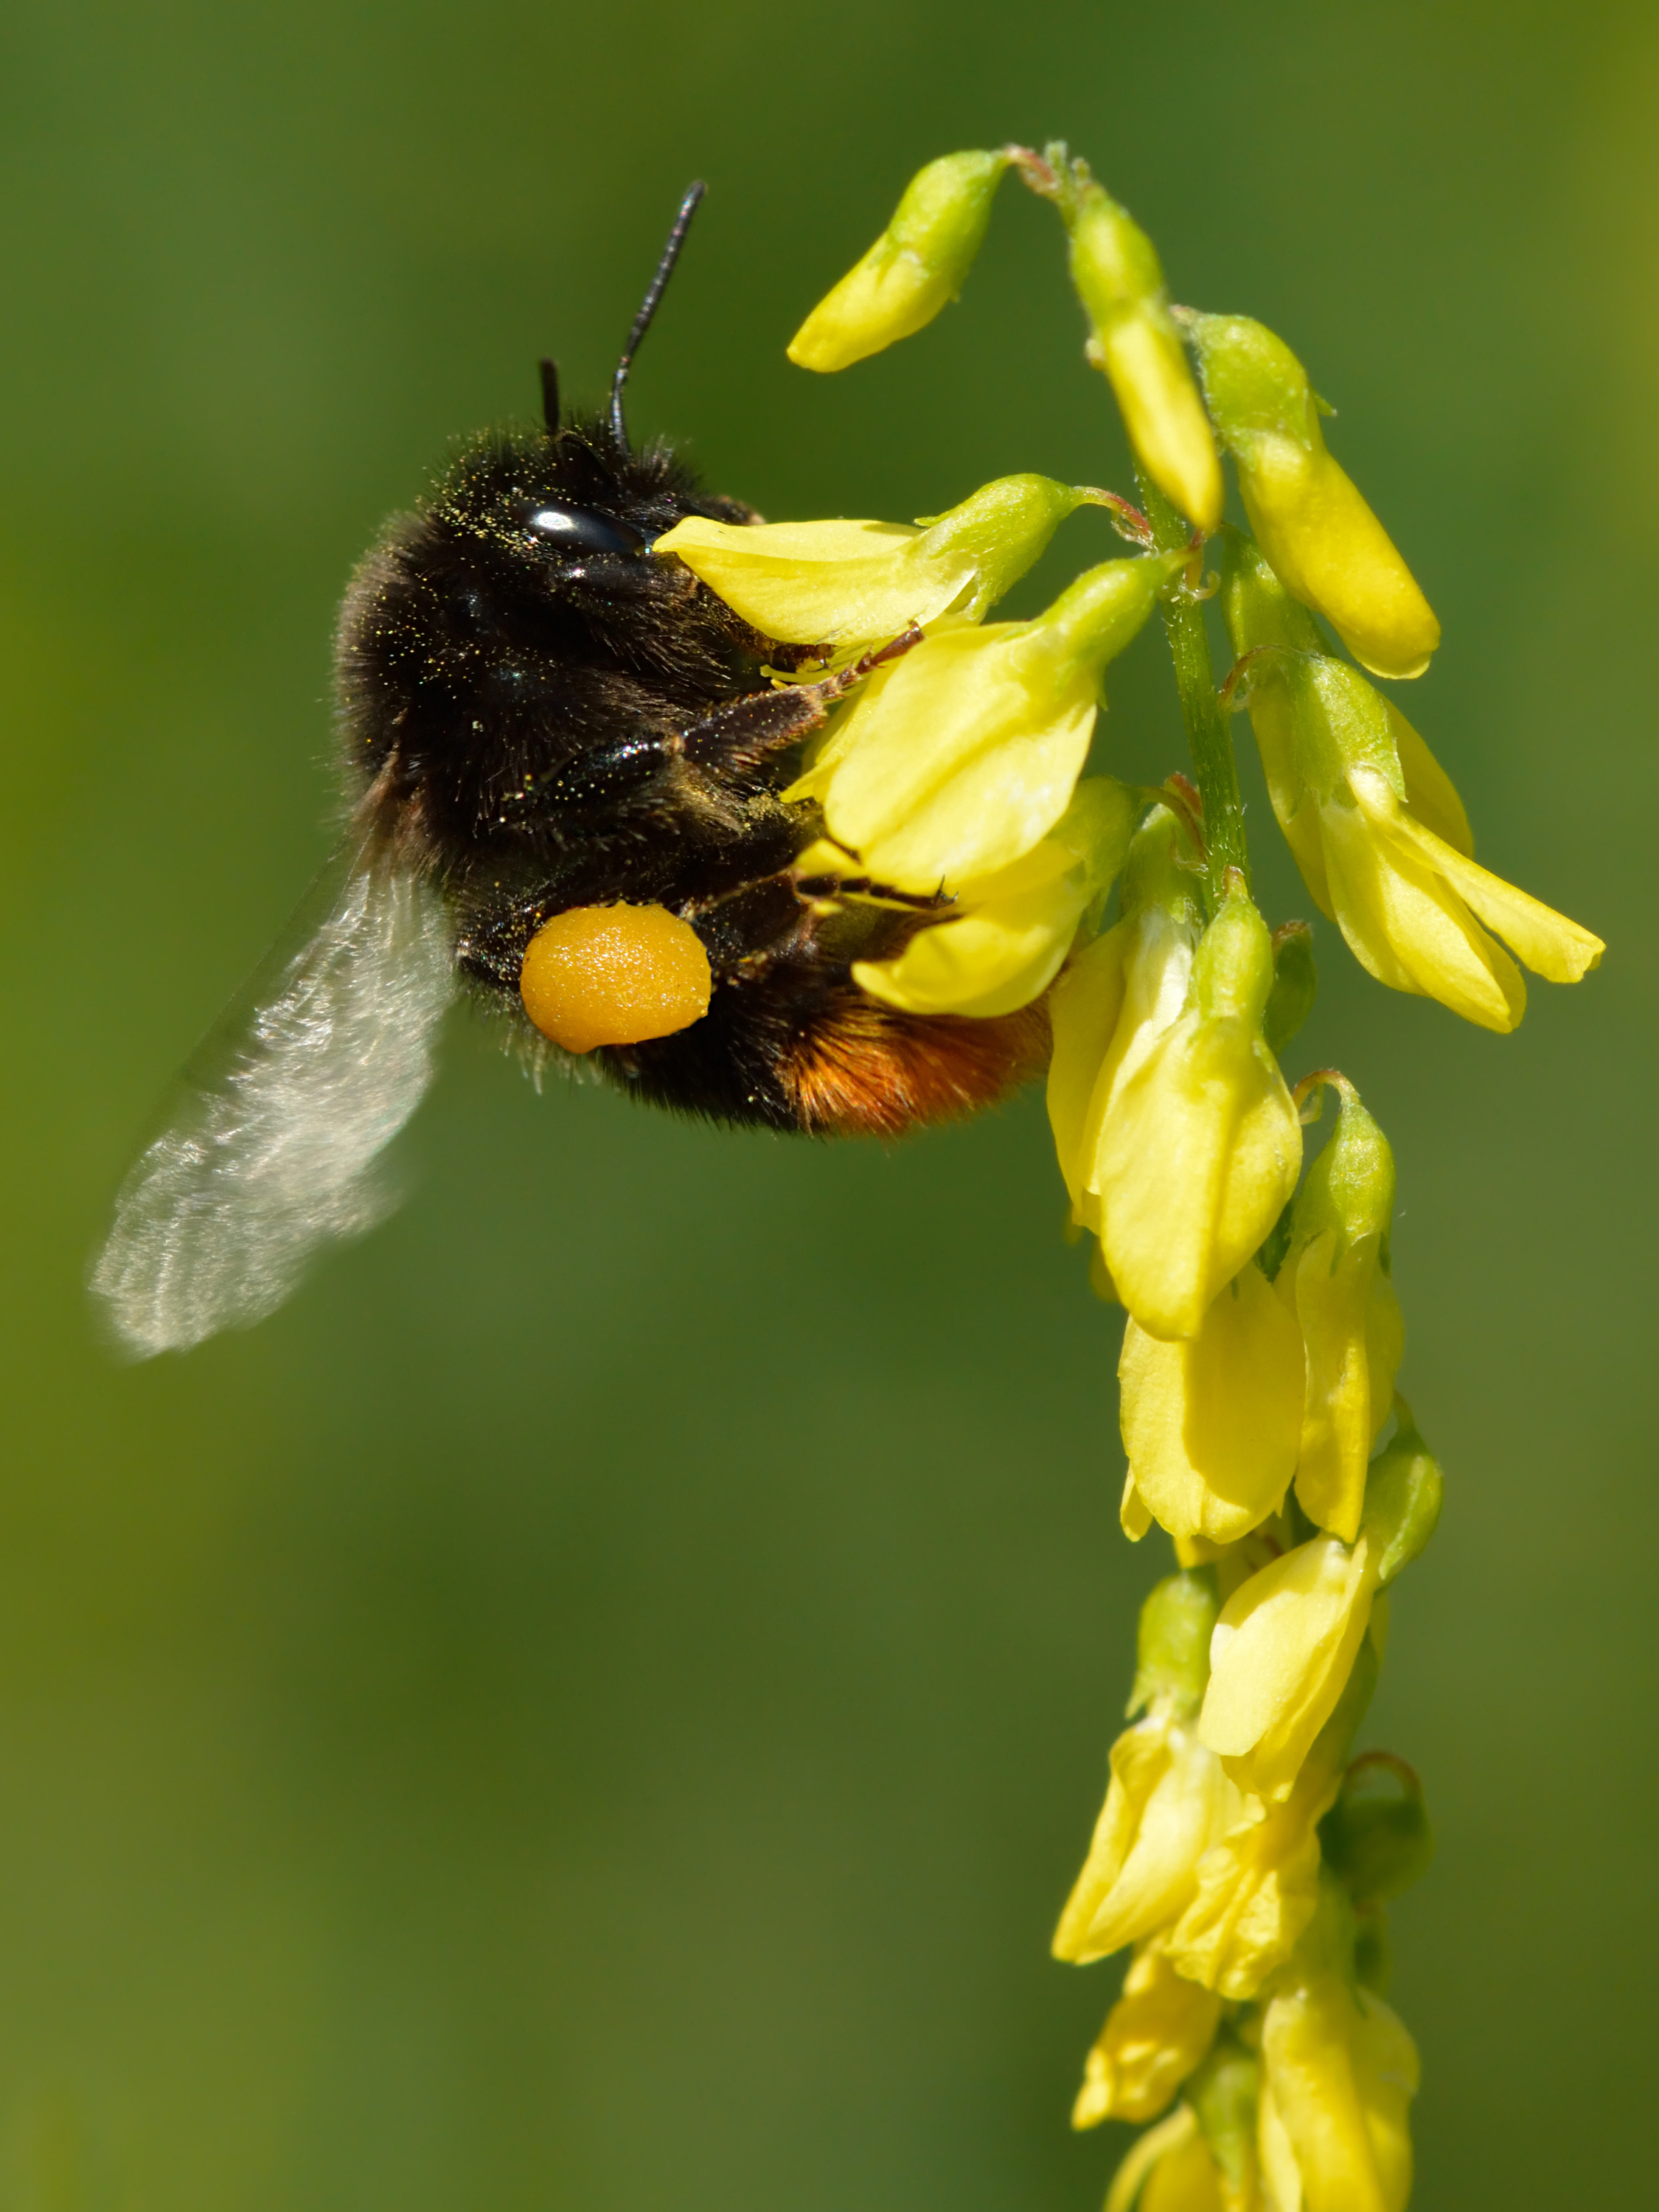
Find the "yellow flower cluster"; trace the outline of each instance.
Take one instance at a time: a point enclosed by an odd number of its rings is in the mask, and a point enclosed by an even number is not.
[[[1433,1533],[1443,1479],[1395,1384],[1405,1337],[1389,1257],[1395,1174],[1389,1145],[1346,1077],[1322,1068],[1291,1089],[1279,1061],[1313,1000],[1307,925],[1270,930],[1252,900],[1226,715],[1248,707],[1276,815],[1314,900],[1371,975],[1501,1032],[1526,1003],[1517,960],[1553,981],[1577,981],[1601,957],[1599,939],[1476,864],[1462,803],[1420,736],[1327,637],[1320,618],[1370,675],[1419,677],[1440,628],[1400,553],[1326,446],[1308,374],[1280,339],[1249,319],[1170,308],[1152,242],[1062,146],[951,155],[921,172],[883,237],[807,319],[790,350],[805,367],[836,370],[923,327],[960,289],[1007,172],[1055,204],[1067,230],[1070,273],[1138,463],[1143,513],[1111,494],[1015,476],[913,527],[846,520],[748,528],[692,519],[657,540],[764,635],[799,649],[798,681],[896,641],[811,751],[785,800],[817,813],[805,868],[842,878],[849,896],[939,898],[939,915],[893,959],[854,969],[863,989],[902,1012],[983,1018],[1046,1000],[1053,1037],[1047,1108],[1074,1225],[1093,1240],[1095,1287],[1127,1310],[1119,1370],[1127,1534],[1166,1530],[1178,1563],[1142,1609],[1136,1685],[1094,1837],[1054,1937],[1056,1955],[1080,1965],[1128,1951],[1123,1990],[1088,2058],[1073,2120],[1152,2122],[1111,2185],[1110,2212],[1401,2212],[1410,2191],[1413,2044],[1385,2002],[1385,1904],[1426,1864],[1430,1836],[1417,1778],[1388,1754],[1351,1756],[1382,1662],[1389,1587]],[[1151,793],[1086,776],[1105,668],[1158,607],[1169,636],[1196,773]],[[1106,505],[1141,552],[1088,568],[1034,621],[983,618],[1083,504]],[[1204,625],[1201,540],[1223,529],[1220,605],[1235,665],[1218,688]],[[1231,455],[1250,535],[1223,523],[1222,453]],[[1334,1128],[1310,1166],[1301,1132],[1334,1092]]]

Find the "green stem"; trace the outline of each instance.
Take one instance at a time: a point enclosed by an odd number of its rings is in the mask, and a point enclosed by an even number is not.
[[[1228,716],[1218,704],[1215,676],[1201,605],[1191,601],[1165,597],[1162,611],[1204,815],[1204,829],[1208,856],[1206,874],[1206,904],[1212,914],[1224,897],[1224,876],[1230,868],[1238,868],[1249,884],[1249,855]],[[1154,483],[1137,470],[1142,503],[1160,550],[1174,550],[1188,543],[1188,526]]]

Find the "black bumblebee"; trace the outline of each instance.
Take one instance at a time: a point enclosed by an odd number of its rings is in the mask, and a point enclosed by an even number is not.
[[[781,803],[805,740],[872,661],[822,682],[774,686],[765,671],[799,667],[804,652],[757,635],[653,540],[690,514],[750,523],[751,510],[705,493],[669,446],[631,447],[624,428],[623,388],[702,190],[688,192],[617,371],[607,415],[566,417],[552,362],[543,362],[544,429],[485,435],[461,450],[421,511],[391,522],[349,587],[337,636],[339,720],[352,814],[345,842],[284,942],[234,1003],[187,1074],[179,1110],[129,1176],[92,1280],[128,1346],[144,1355],[259,1319],[284,1297],[319,1243],[361,1233],[391,1202],[378,1163],[429,1084],[436,1029],[459,987],[503,1013],[536,1057],[553,1051],[529,1024],[520,989],[526,948],[550,918],[576,909],[655,906],[688,922],[706,951],[713,986],[706,1015],[673,1034],[592,1054],[603,1073],[643,1100],[716,1121],[814,1133],[890,1133],[974,1110],[1036,1070],[1048,1042],[1041,1008],[991,1019],[905,1015],[877,1002],[851,980],[854,960],[889,958],[949,905],[860,895],[872,887],[805,875],[797,862],[823,831],[814,808]]]

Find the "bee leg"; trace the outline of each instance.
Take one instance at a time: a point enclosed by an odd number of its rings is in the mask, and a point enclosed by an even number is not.
[[[688,763],[733,775],[755,770],[823,725],[832,708],[873,669],[901,656],[921,641],[921,630],[914,624],[902,635],[836,674],[819,682],[744,696],[715,710],[680,733],[678,744]]]

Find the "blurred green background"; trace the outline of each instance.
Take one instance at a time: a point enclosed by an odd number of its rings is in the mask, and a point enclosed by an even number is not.
[[[1085,2208],[1098,2202],[1120,2133],[1073,2138],[1066,2112],[1115,1969],[1062,1969],[1048,1932],[1089,1832],[1129,1674],[1133,1609],[1167,1554],[1116,1531],[1115,1323],[1060,1237],[1041,1101],[890,1150],[835,1149],[678,1127],[590,1088],[538,1096],[459,1015],[408,1152],[416,1197],[370,1243],[338,1256],[273,1322],[142,1370],[98,1349],[82,1270],[157,1096],[324,852],[330,803],[327,641],[348,569],[385,514],[408,501],[452,434],[535,405],[535,358],[556,350],[569,386],[597,396],[686,179],[710,198],[641,362],[635,428],[687,435],[713,481],[775,515],[906,517],[1009,469],[1125,484],[1047,211],[1009,187],[964,302],[920,340],[836,380],[790,369],[781,348],[803,310],[873,234],[924,159],[958,145],[1063,133],[1157,237],[1176,295],[1285,333],[1340,410],[1332,438],[1406,550],[1447,629],[1409,709],[1463,787],[1485,858],[1602,933],[1605,970],[1573,994],[1537,988],[1514,1038],[1463,1030],[1363,978],[1322,924],[1323,997],[1291,1072],[1346,1068],[1392,1132],[1400,1162],[1404,1381],[1450,1473],[1443,1530],[1397,1599],[1385,1685],[1366,1732],[1423,1771],[1441,1850],[1395,1919],[1397,2000],[1426,2063],[1418,2114],[1423,2210],[1471,2203],[1637,2203],[1652,2184],[1654,814],[1650,508],[1659,486],[1659,33],[1636,5],[9,0],[0,15],[0,651],[5,787],[3,1486],[0,1486],[0,2208],[8,2212],[582,2212]],[[1103,758],[1160,776],[1182,757],[1162,647],[1144,635],[1113,682]],[[1276,844],[1252,764],[1263,900],[1273,920],[1308,905]],[[1101,519],[1076,518],[1019,605],[1114,547]]]

